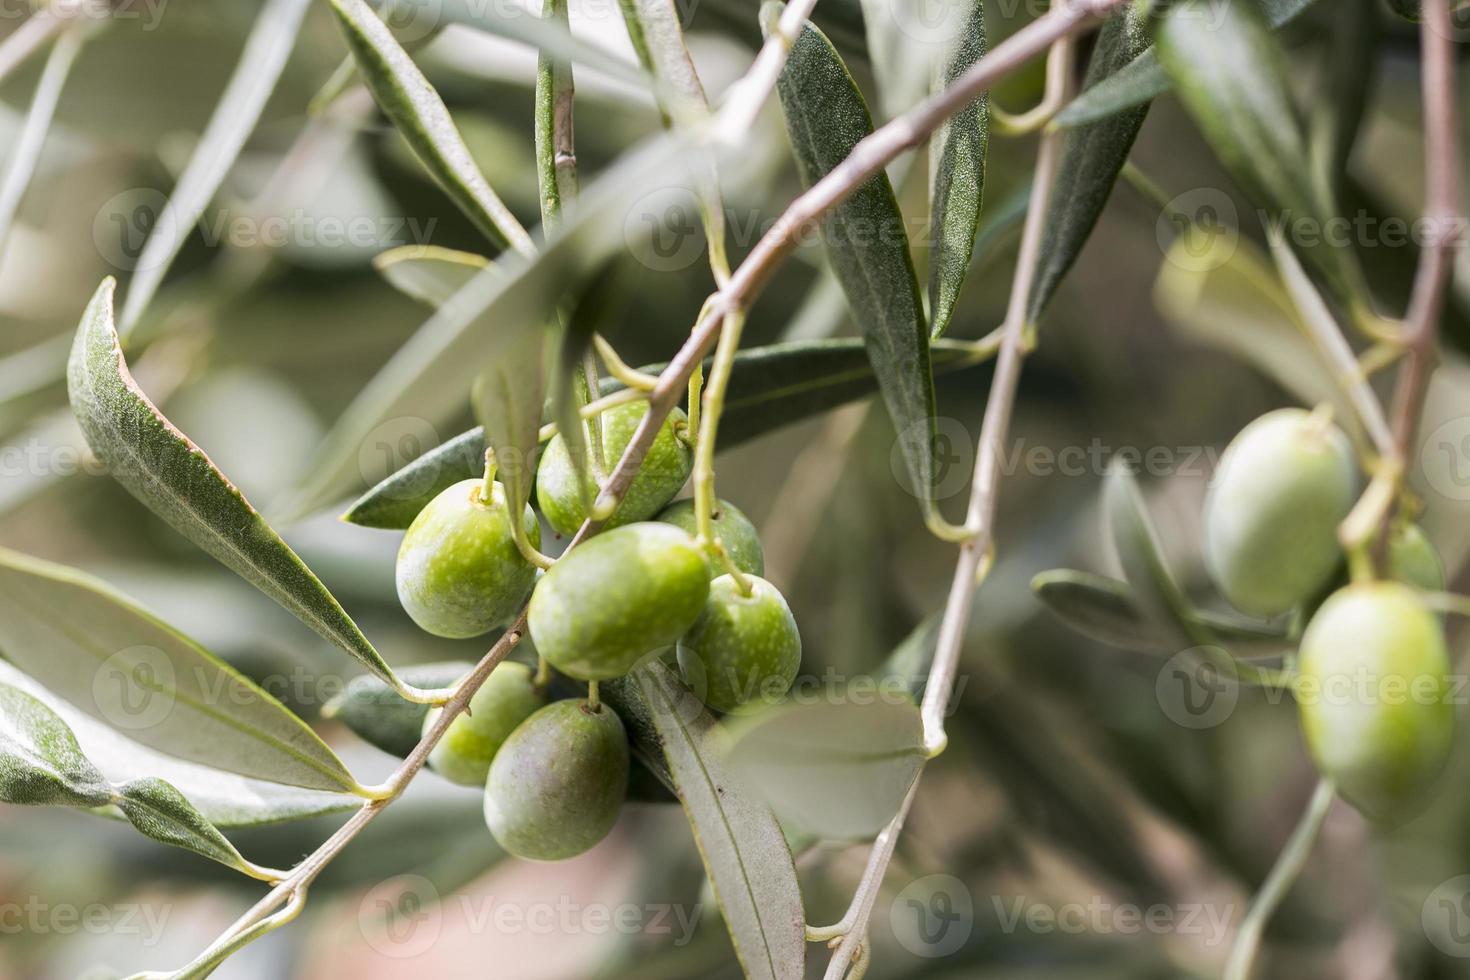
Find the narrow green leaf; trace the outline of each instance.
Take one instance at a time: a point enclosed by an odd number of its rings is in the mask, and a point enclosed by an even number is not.
[[[106,584],[76,570],[0,548],[0,647],[11,661],[58,696],[145,744],[179,757],[256,778],[329,791],[354,790],[358,784],[343,764],[303,721],[237,671]]]
[[[1341,0],[1328,24],[1330,32],[1322,57],[1325,63],[1325,75],[1320,86],[1322,97],[1312,102],[1309,118],[1309,135],[1316,177],[1323,182],[1324,195],[1335,197],[1345,180],[1349,158],[1363,121],[1377,71],[1379,45],[1383,37],[1379,0]]]
[[[382,421],[410,415],[439,425],[464,409],[468,389],[489,356],[522,330],[544,328],[546,317],[569,291],[576,289],[613,254],[629,247],[630,237],[641,230],[626,226],[629,204],[669,188],[688,187],[680,142],[662,136],[625,156],[580,195],[576,208],[536,258],[505,254],[452,295],[362,390],[329,435],[309,481],[287,507],[289,516],[299,516],[338,500],[355,489],[359,478],[358,451]]]
[[[312,790],[249,778],[168,755],[135,741],[56,696],[4,658],[0,660],[0,683],[48,704],[73,733],[87,759],[113,784],[151,777],[164,779],[184,793],[204,817],[218,827],[260,825],[314,817],[360,807],[364,801],[356,795]],[[8,713],[0,710],[0,727]],[[106,804],[105,797],[94,805]]]
[[[740,790],[727,769],[728,737],[699,701],[664,664],[653,659],[636,668],[632,675],[643,692],[680,797],[745,975],[753,980],[783,980],[804,975],[805,917],[793,860],[780,826],[769,809]]]
[[[879,387],[862,340],[841,340],[791,342],[741,350],[736,356],[720,428],[720,449],[728,449],[787,425],[872,394]],[[351,506],[341,519],[356,525],[386,529],[406,529],[421,509],[438,491],[482,471],[485,442],[482,429],[474,428],[430,450],[374,486]],[[939,340],[933,348],[933,366],[938,375],[979,365],[983,359],[966,345]],[[624,387],[614,379],[603,378],[600,394],[608,394]],[[664,364],[644,365],[640,370],[656,374]]]
[[[139,255],[119,322],[122,334],[130,336],[182,246],[220,186],[255,127],[294,46],[309,0],[270,0],[261,9],[236,69],[182,175]]]
[[[1144,104],[1169,91],[1172,83],[1152,48],[1148,48],[1097,84],[1090,87],[1056,116],[1052,125],[1065,128],[1087,124]],[[1261,6],[1272,28],[1278,28],[1292,21],[1315,0],[1264,0]]]
[[[1058,569],[1041,573],[1033,578],[1031,586],[1039,601],[1069,627],[1102,643],[1133,650],[1168,650],[1175,644],[1176,636],[1142,613],[1132,590],[1126,583],[1103,576],[1067,569]],[[1211,630],[1223,641],[1234,644],[1280,644],[1286,640],[1282,631],[1235,617],[1221,615],[1202,610],[1193,610],[1190,618]]]
[[[1197,632],[1190,616],[1192,607],[1170,570],[1159,545],[1158,537],[1147,511],[1132,471],[1121,460],[1115,459],[1108,467],[1103,486],[1103,509],[1116,557],[1144,615],[1169,631],[1174,643],[1192,641]]]
[[[887,175],[880,171],[823,219],[822,242],[863,336],[884,401],[899,436],[912,487],[921,492],[920,500],[927,512],[935,506],[927,491],[934,485],[936,410],[928,334],[904,220]],[[802,182],[808,188],[846,159],[855,145],[872,131],[872,120],[862,95],[830,41],[817,29],[807,25],[796,40],[777,87]],[[781,10],[780,3],[762,7],[762,27],[768,34]]]
[[[842,700],[779,707],[733,729],[730,764],[742,780],[769,803],[784,823],[830,841],[871,839],[893,818],[925,762],[922,719],[901,678],[884,684],[857,679]]]
[[[374,675],[361,675],[349,681],[342,692],[323,705],[322,717],[340,722],[361,738],[383,751],[404,759],[421,741],[424,719],[430,709],[428,705],[403,699],[395,690]],[[407,666],[398,673],[404,681],[423,689],[442,689],[450,687],[472,670],[475,665],[462,661]]]
[[[1270,207],[1282,221],[1310,220],[1321,233],[1336,208],[1314,177],[1303,124],[1287,83],[1286,58],[1255,0],[1193,0],[1173,7],[1157,29],[1158,58],[1175,83],[1179,95],[1221,161],[1257,203]],[[1351,249],[1334,246],[1326,235],[1317,234],[1315,246],[1301,250],[1333,282],[1341,297],[1356,301],[1362,296],[1361,274]]]
[[[386,26],[363,0],[330,0],[364,79],[384,112],[444,192],[493,243],[525,252],[532,248],[529,236],[482,176],[441,98]]]
[[[211,822],[204,817],[179,790],[164,780],[151,777],[129,782],[120,787],[113,802],[133,826],[144,835],[162,843],[185,849],[225,865],[258,877],[261,873],[251,865]]]
[[[925,618],[894,649],[875,673],[878,683],[883,686],[892,683],[901,684],[915,702],[922,698],[937,650],[938,633],[942,620],[942,614],[936,613]]]
[[[7,684],[0,684],[0,801],[23,805],[91,807],[104,805],[110,796],[105,780],[83,753],[73,734],[62,719],[36,697]]]
[[[387,250],[374,257],[373,266],[388,283],[406,295],[435,309],[444,304],[479,272],[490,264],[489,259],[475,253],[428,245],[407,245]]]
[[[988,91],[936,130],[930,141],[931,175],[931,250],[928,286],[932,338],[939,338],[947,329],[970,266],[983,204],[989,129]],[[945,88],[986,54],[987,44],[983,0],[975,0],[947,68],[935,80],[935,91]]]
[[[1079,128],[1068,134],[1058,168],[1043,234],[1039,265],[1028,303],[1028,318],[1038,320],[1093,232],[1150,107],[1146,102],[1106,119]],[[1150,43],[1145,15],[1137,4],[1109,19],[1101,29],[1084,82],[1085,93],[1125,70]]]
[[[211,461],[157,410],[131,377],[113,323],[113,279],[104,279],[83,315],[69,362],[68,380],[72,408],[94,452],[126,489],[182,534],[297,616],[302,622],[390,681],[393,673],[334,597]]]
[[[21,131],[10,152],[3,181],[0,185],[0,250],[3,248],[16,213],[39,159],[64,85],[86,36],[86,28],[63,31],[54,44],[37,85]]]
[[[493,450],[496,462],[496,478],[505,486],[512,520],[518,520],[531,494],[539,451],[539,431],[545,394],[544,330],[531,329],[514,336],[501,351],[494,354],[473,386],[473,403],[489,448]]]

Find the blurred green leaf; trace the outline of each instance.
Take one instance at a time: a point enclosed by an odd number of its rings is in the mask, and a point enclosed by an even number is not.
[[[20,204],[40,158],[62,89],[85,39],[87,28],[64,30],[56,39],[49,54],[41,77],[37,84],[21,130],[9,152],[3,182],[0,186],[0,249],[4,245]]]
[[[936,405],[927,329],[904,219],[887,175],[880,170],[829,213],[822,223],[822,242],[864,338],[883,398],[894,424],[914,488],[924,492],[935,485]],[[864,98],[831,43],[820,31],[808,24],[797,38],[777,87],[802,182],[809,188],[848,157],[854,146],[874,129]],[[769,3],[761,9],[763,30],[770,31],[783,6]],[[926,491],[919,499],[927,514],[934,510],[934,502]]]
[[[931,249],[928,288],[932,338],[938,338],[946,331],[970,266],[983,204],[989,129],[988,92],[983,94],[937,129],[930,139],[931,175]],[[974,0],[954,53],[946,69],[935,80],[935,92],[948,86],[986,54],[987,42],[983,0]]]
[[[146,836],[163,843],[188,850],[256,877],[263,877],[264,873],[247,862],[233,845],[171,784],[159,778],[143,778],[120,786],[113,802],[133,826]]]
[[[101,581],[77,571],[0,548],[0,644],[7,658],[58,696],[103,721],[120,727],[136,740],[179,757],[251,777],[328,791],[355,790],[358,784],[343,764],[303,721],[236,670]]]
[[[1057,115],[1052,124],[1061,128],[1087,124],[1128,109],[1143,105],[1170,90],[1171,81],[1151,46],[1146,48],[1095,86],[1091,86]],[[1272,28],[1278,28],[1291,21],[1316,0],[1263,0],[1260,4]]]
[[[158,411],[133,380],[123,356],[113,320],[113,279],[104,279],[83,315],[69,362],[68,377],[72,408],[92,448],[116,480],[174,528],[297,616],[301,621],[385,678],[392,678],[391,670],[329,591],[199,448],[195,446]]]
[[[135,741],[62,700],[6,660],[0,658],[0,683],[48,704],[70,729],[85,755],[109,782],[122,783],[149,777],[163,778],[183,793],[206,819],[218,827],[248,826],[309,818],[360,807],[363,799],[355,795],[317,791],[245,777],[168,755]],[[8,713],[0,710],[0,727]]]
[[[396,4],[409,8],[416,17],[430,11],[447,24],[458,24],[524,44],[566,61],[576,63],[641,90],[651,88],[649,77],[616,53],[601,45],[579,39],[562,24],[550,19],[527,15],[523,8],[498,6],[479,0],[437,0],[432,8],[423,7],[422,0],[392,0]]]
[[[518,521],[531,495],[539,449],[539,432],[545,395],[544,329],[531,329],[518,334],[492,358],[473,385],[472,400],[489,448],[493,450],[496,462],[496,478],[505,486],[512,521]]]
[[[745,975],[753,980],[784,980],[805,975],[805,916],[794,864],[780,827],[770,810],[741,791],[726,768],[727,736],[699,701],[662,662],[653,659],[634,669],[632,676],[644,695],[686,813]]]
[[[1316,222],[1315,246],[1301,251],[1332,279],[1342,297],[1357,299],[1361,293],[1360,275],[1352,249],[1334,245],[1324,231],[1336,208],[1314,177],[1303,124],[1287,83],[1286,57],[1255,0],[1191,0],[1173,7],[1159,25],[1156,44],[1160,61],[1173,80],[1179,95],[1223,164],[1257,202],[1274,210],[1283,220]]]
[[[1192,640],[1195,634],[1190,617],[1192,606],[1174,578],[1160,548],[1156,531],[1146,509],[1134,475],[1127,464],[1116,458],[1108,467],[1103,486],[1103,510],[1117,559],[1144,615],[1165,628],[1178,640]]]
[[[405,700],[390,686],[374,675],[360,675],[349,681],[342,691],[323,706],[322,717],[340,722],[365,741],[400,759],[410,754],[422,738],[424,719],[430,709],[427,704]],[[398,672],[405,682],[426,690],[449,688],[471,671],[475,665],[466,661],[449,662],[407,666]]]
[[[874,837],[893,818],[925,762],[921,716],[901,678],[882,684],[860,677],[847,692],[833,692],[831,702],[779,706],[748,721],[733,723],[730,765],[736,774],[767,801],[783,822],[827,840],[862,840]]]
[[[1038,320],[1095,229],[1149,109],[1147,102],[1134,109],[1069,132],[1058,167],[1044,228],[1038,268],[1028,302],[1028,318]],[[1125,69],[1150,43],[1145,13],[1132,6],[1105,22],[1093,52],[1083,86],[1087,92]]]
[[[1378,47],[1383,38],[1379,0],[1340,0],[1329,23],[1330,33],[1323,53],[1326,75],[1320,88],[1325,97],[1314,101],[1309,110],[1310,145],[1318,178],[1324,182],[1325,193],[1334,196],[1345,180],[1349,157],[1363,122],[1378,66]]]
[[[183,245],[221,185],[257,123],[295,45],[309,0],[270,0],[262,7],[234,72],[163,211],[156,219],[135,265],[137,275],[131,280],[119,321],[120,331],[125,337],[131,334]]]
[[[83,753],[72,732],[60,718],[38,699],[8,684],[0,684],[0,801],[22,805],[92,807],[104,805],[111,796],[105,780]]]
[[[348,44],[378,104],[441,188],[485,236],[498,245],[524,251],[531,246],[528,235],[481,174],[443,101],[387,27],[363,0],[331,0]]]
[[[387,250],[374,257],[373,265],[386,281],[404,294],[435,309],[446,302],[478,273],[490,264],[489,259],[475,253],[428,245],[408,245]]]
[[[744,349],[736,354],[720,429],[720,449],[727,449],[791,423],[804,419],[873,393],[878,385],[862,341],[844,339],[824,341],[801,341]],[[373,487],[350,507],[341,519],[355,525],[386,529],[406,529],[425,504],[442,489],[481,472],[485,445],[483,430],[476,427],[423,454]],[[983,358],[967,345],[939,340],[934,347],[934,369],[939,375],[977,365]],[[614,379],[603,378],[600,392],[605,395],[624,387]],[[659,362],[639,369],[655,374],[665,366]]]
[[[922,697],[937,649],[938,635],[943,613],[934,613],[922,620],[888,656],[875,674],[880,685],[900,683],[916,702]]]

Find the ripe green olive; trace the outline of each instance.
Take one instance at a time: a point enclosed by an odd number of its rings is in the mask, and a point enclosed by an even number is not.
[[[490,501],[482,499],[483,480],[467,479],[448,487],[429,502],[409,526],[398,553],[395,576],[399,600],[414,621],[427,632],[447,638],[467,638],[481,635],[511,620],[535,582],[536,570],[522,555],[514,543],[504,488],[494,482]],[[533,546],[540,543],[540,526],[528,505],[522,516],[524,528]]]
[[[450,781],[458,784],[483,787],[492,761],[504,742],[523,721],[545,704],[545,696],[535,685],[533,671],[526,665],[512,661],[499,664],[471,699],[467,710],[452,721],[427,760],[430,767]],[[434,708],[426,715],[423,728],[426,734],[443,709]]]
[[[1438,552],[1420,527],[1414,524],[1402,523],[1394,528],[1389,540],[1388,566],[1390,576],[1394,579],[1427,592],[1441,592],[1445,590],[1445,573]]]
[[[763,549],[754,525],[744,513],[728,501],[722,499],[717,501],[712,518],[714,534],[721,542],[737,568],[746,574],[759,576],[764,573]],[[693,499],[687,499],[674,502],[660,512],[655,519],[681,528],[691,535],[697,535],[697,523]],[[711,562],[711,575],[721,574],[718,563]]]
[[[1321,773],[1335,781],[1340,794],[1374,819],[1394,821],[1409,815],[1443,767],[1452,743],[1454,719],[1448,691],[1450,666],[1441,623],[1423,604],[1411,587],[1395,582],[1371,582],[1349,585],[1330,596],[1309,623],[1303,636],[1296,687],[1300,718],[1307,743]]]
[[[524,859],[548,861],[570,858],[591,848],[605,837],[615,823],[627,789],[630,761],[627,735],[617,714],[606,704],[592,710],[581,698],[554,702],[527,718],[508,738],[490,765],[484,800],[485,821],[498,843],[510,853]]]
[[[687,533],[666,523],[640,522],[596,535],[561,558],[537,583],[528,609],[530,634],[539,653],[561,672],[580,680],[604,680],[624,675],[645,653],[674,644],[700,616],[710,589],[708,564],[701,549]]]
[[[1312,597],[1330,581],[1342,558],[1335,529],[1353,505],[1359,482],[1350,443],[1339,428],[1298,408],[1270,412],[1248,425],[1228,446],[1206,501],[1204,523],[1206,560],[1213,579],[1228,600],[1243,612],[1265,618],[1280,615]]]
[[[783,596],[768,580],[748,575],[751,594],[743,594],[732,575],[723,575],[713,580],[704,611],[679,644],[679,661],[685,681],[695,692],[703,692],[706,704],[722,713],[774,703],[786,694],[796,676],[801,661],[801,641],[796,622]]]
[[[693,452],[680,436],[688,427],[687,416],[677,408],[672,410],[655,438],[637,474],[605,528],[611,528],[651,518],[680,491],[692,471]],[[583,499],[595,497],[597,488],[590,479],[580,488],[565,439],[559,434],[549,441],[537,469],[536,495],[539,508],[555,532],[568,536],[575,534],[587,517]],[[605,461],[610,468],[617,463],[649,408],[646,402],[640,401],[611,408],[600,417]]]

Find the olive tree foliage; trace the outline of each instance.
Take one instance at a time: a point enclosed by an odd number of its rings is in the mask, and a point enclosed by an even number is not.
[[[627,54],[589,42],[563,0],[526,15],[459,0],[263,0],[194,139],[165,153],[172,187],[119,271],[70,299],[76,333],[0,361],[0,423],[36,418],[72,439],[142,506],[364,671],[310,720],[241,667],[90,572],[0,549],[0,801],[107,817],[264,884],[235,923],[160,976],[202,976],[298,917],[417,780],[442,778],[486,794],[463,871],[478,874],[509,855],[546,861],[578,855],[607,835],[627,799],[685,819],[733,952],[713,955],[750,978],[855,977],[880,966],[874,935],[908,822],[955,819],[925,812],[924,775],[953,742],[973,605],[1008,562],[998,534],[1012,421],[1028,355],[1048,345],[1047,319],[1112,198],[1128,195],[1160,210],[1156,305],[1183,332],[1255,366],[1301,404],[1253,423],[1230,446],[1202,518],[1213,600],[1173,568],[1133,471],[1117,463],[1105,475],[1100,509],[1122,578],[1057,568],[1031,583],[1040,604],[1089,639],[1138,651],[1185,651],[1236,686],[1294,697],[1320,784],[1216,967],[1242,980],[1336,800],[1383,824],[1410,817],[1440,778],[1456,721],[1446,705],[1334,711],[1307,691],[1359,666],[1446,680],[1445,617],[1470,607],[1444,585],[1449,546],[1424,536],[1411,483],[1442,341],[1463,342],[1452,282],[1461,222],[1453,20],[1448,6],[1295,0],[1054,0],[1022,14],[967,0],[936,25],[907,0],[722,3],[694,18],[680,3],[626,0],[603,30],[627,33]],[[328,175],[364,140],[384,141],[397,192],[456,213],[461,239],[378,249],[370,261],[416,324],[385,352],[347,336],[326,343],[377,352],[300,471],[257,494],[252,472],[229,472],[164,411],[197,358],[190,322],[218,316],[275,276],[332,277],[328,262],[282,272],[269,244],[231,244],[202,272],[193,245],[217,209],[259,220],[328,146]],[[893,435],[892,472],[954,570],[948,588],[928,583],[925,620],[864,678],[902,691],[891,699],[787,697],[803,658],[785,537],[761,541],[754,523],[718,493],[724,453],[799,420],[839,421],[861,399],[879,406]],[[1372,267],[1359,246],[1320,235],[1357,202],[1348,164],[1371,93],[1370,62],[1390,16],[1413,15],[1422,100],[1423,240],[1407,270]],[[0,245],[15,237],[29,186],[43,179],[73,77],[95,49],[147,71],[148,39],[130,5],[51,0],[0,41],[0,77],[40,67],[0,185]],[[422,664],[362,626],[312,565],[316,514],[403,536],[396,587],[411,620],[435,637],[483,638],[479,659]],[[1188,175],[1148,172],[1131,154],[1157,100],[1213,155],[1214,174],[1256,209],[1237,227],[1171,193]],[[492,67],[533,96],[522,133],[486,127],[463,108],[486,78],[443,68],[466,37],[536,58]],[[678,337],[635,367],[650,346],[625,311],[629,262],[661,276],[650,290],[698,297]],[[979,391],[964,508],[946,507],[945,391]],[[837,921],[817,921],[806,871],[841,844],[863,855]],[[224,832],[297,822],[316,836],[258,864]],[[656,113],[657,126],[596,128],[595,146],[578,147],[579,83],[596,93],[595,112]],[[349,767],[363,742],[398,758],[385,780],[367,785]],[[1000,320],[972,336],[964,312],[982,284]],[[66,490],[44,479],[0,496],[5,511]],[[307,47],[336,59],[307,69],[315,95],[290,80]],[[278,167],[263,178],[251,150],[285,140]],[[715,81],[699,37],[718,37],[726,59]],[[386,448],[393,464],[369,480],[365,461]],[[1002,110],[999,95],[1038,100],[1020,115]],[[1301,49],[1316,44],[1322,70],[1298,70]],[[805,266],[812,286],[794,295],[789,278]],[[721,683],[727,668],[765,693]]]

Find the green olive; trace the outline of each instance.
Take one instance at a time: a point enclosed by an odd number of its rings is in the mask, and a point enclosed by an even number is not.
[[[738,569],[746,574],[759,576],[764,573],[763,549],[755,527],[746,515],[731,503],[722,499],[717,501],[712,518],[713,531]],[[660,512],[655,519],[681,528],[691,535],[698,534],[694,500],[686,499],[674,502]],[[711,575],[722,574],[717,562],[711,562]]]
[[[467,710],[453,720],[429,756],[428,765],[453,783],[483,787],[492,761],[504,742],[519,725],[545,703],[545,697],[534,683],[534,672],[527,666],[517,662],[504,662],[497,666],[471,699]],[[426,734],[443,709],[433,708],[426,715],[423,728]]]
[[[624,675],[645,653],[674,644],[700,616],[709,592],[708,562],[694,540],[680,529],[660,522],[636,523],[596,535],[561,558],[537,583],[529,607],[529,630],[538,652],[560,671],[579,680],[604,680]]]
[[[703,691],[706,704],[723,713],[773,703],[785,695],[797,675],[801,658],[801,638],[794,618],[782,594],[767,580],[749,575],[750,595],[743,594],[732,575],[723,575],[713,580],[703,613],[679,644],[679,662],[686,683],[696,692]]]
[[[1265,619],[1281,614],[1316,595],[1329,582],[1342,557],[1335,530],[1354,504],[1358,481],[1351,445],[1339,428],[1298,408],[1273,411],[1249,424],[1227,448],[1206,501],[1204,525],[1207,564],[1214,581],[1229,601],[1242,611]]]
[[[1312,619],[1303,635],[1296,692],[1304,735],[1320,771],[1334,782],[1343,797],[1374,819],[1394,821],[1409,815],[1442,769],[1452,744],[1454,719],[1448,691],[1450,667],[1441,621],[1425,607],[1412,588],[1393,581],[1349,585],[1330,596]]]
[[[693,452],[681,435],[688,427],[687,416],[677,408],[670,412],[619,506],[603,527],[610,528],[651,518],[680,491],[691,473]],[[536,495],[539,508],[555,532],[567,536],[575,534],[587,517],[584,500],[595,497],[597,488],[590,478],[580,487],[565,439],[559,434],[549,441],[537,469]],[[640,401],[614,407],[600,415],[605,464],[611,469],[623,453],[648,409],[648,403]]]
[[[616,713],[607,704],[591,710],[581,698],[554,702],[529,717],[510,735],[490,765],[484,803],[486,823],[497,841],[507,852],[525,859],[547,861],[569,858],[588,850],[605,837],[616,821],[627,789],[630,761],[626,731]]]
[[[477,637],[509,622],[536,581],[536,569],[522,555],[514,543],[504,488],[494,482],[490,501],[482,499],[483,480],[467,479],[448,487],[429,502],[410,525],[399,550],[396,567],[396,585],[401,604],[415,622],[427,632],[447,638]],[[540,543],[540,527],[531,508],[525,507],[522,524],[533,546]]]
[[[1436,549],[1418,525],[1406,523],[1395,526],[1389,540],[1389,574],[1394,579],[1427,592],[1443,592],[1445,588],[1445,575],[1442,563]]]

